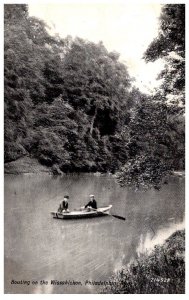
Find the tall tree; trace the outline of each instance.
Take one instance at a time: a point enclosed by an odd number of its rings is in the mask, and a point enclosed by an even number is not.
[[[27,6],[18,4],[7,4],[4,9],[5,15],[4,38],[5,36],[4,51],[4,80],[5,90],[4,94],[5,102],[5,162],[19,157],[26,153],[22,143],[29,133],[31,127],[32,128],[33,121],[30,113],[36,104],[46,100],[47,96],[46,87],[48,83],[43,73],[44,71],[46,61],[50,60],[55,53],[57,53],[57,47],[62,48],[63,42],[57,37],[51,37],[47,32],[45,23],[35,18],[30,18],[28,14]]]
[[[163,83],[159,91],[152,97],[142,97],[133,111],[131,121],[128,128],[127,134],[128,138],[127,149],[129,159],[118,174],[118,180],[121,185],[135,185],[136,188],[142,187],[146,188],[153,187],[159,188],[164,178],[173,170],[180,168],[184,169],[184,123],[183,108],[184,98],[185,76],[185,9],[184,5],[175,5],[170,4],[163,6],[160,21],[159,35],[150,45],[146,51],[144,56],[147,61],[154,61],[160,58],[164,58],[166,62],[165,68],[159,76],[164,78]]]
[[[171,106],[167,106],[167,104],[156,99],[156,97],[151,97],[147,96],[141,100],[132,111],[132,117],[125,133],[126,147],[128,160],[117,175],[118,181],[122,186],[126,185],[133,186],[137,189],[142,188],[146,189],[154,187],[159,189],[166,176],[176,169],[184,169],[184,139],[183,120],[182,115],[179,119],[175,112],[176,108]]]
[[[113,133],[116,128],[118,120],[122,120],[121,115],[124,107],[126,107],[129,93],[129,89],[131,80],[124,64],[120,63],[118,59],[119,55],[116,53],[108,53],[102,43],[96,44],[77,38],[72,44],[70,51],[65,56],[63,64],[63,79],[64,85],[63,98],[73,105],[77,109],[83,109],[89,117],[91,122],[90,131],[91,135],[93,134],[95,129],[102,135]],[[105,126],[105,119],[108,125],[109,126]]]
[[[176,104],[180,103],[184,103],[185,87],[185,4],[168,4],[163,6],[162,11],[160,18],[160,22],[159,33],[158,37],[152,41],[145,53],[144,58],[148,61],[154,61],[162,57],[165,61],[165,66],[164,70],[160,73],[159,77],[163,79],[162,89],[161,90],[164,95],[170,95],[169,100]]]
[[[26,26],[28,14],[26,5],[13,5],[5,5],[5,24],[4,28],[5,42],[4,47],[5,65],[4,69],[5,97],[5,161],[15,159],[24,154],[25,150],[22,145],[22,140],[27,134],[27,128],[26,123],[29,123],[28,113],[31,109],[32,103],[28,90],[24,86],[25,79],[24,78],[27,72],[29,72],[26,65],[28,58],[27,54],[32,52],[31,46],[26,42],[27,38],[22,29]]]

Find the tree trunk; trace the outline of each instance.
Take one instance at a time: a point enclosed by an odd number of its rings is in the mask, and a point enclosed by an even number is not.
[[[90,134],[92,135],[94,127],[94,122],[96,118],[97,112],[97,108],[95,108],[95,112],[93,117],[92,117],[90,129]]]

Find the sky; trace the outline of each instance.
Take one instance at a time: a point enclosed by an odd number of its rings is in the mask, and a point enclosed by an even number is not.
[[[154,87],[158,86],[157,76],[164,64],[160,61],[146,64],[142,57],[148,46],[158,34],[158,20],[161,9],[161,5],[156,3],[147,4],[141,3],[115,3],[107,2],[96,3],[92,1],[89,3],[75,3],[33,4],[29,3],[29,15],[37,17],[45,21],[51,27],[51,31],[57,33],[62,37],[69,35],[74,37],[78,36],[87,40],[95,42],[103,41],[104,44],[108,51],[114,50],[120,53],[120,58],[127,66],[130,75],[136,79],[135,83],[142,91],[147,92],[152,91]]]

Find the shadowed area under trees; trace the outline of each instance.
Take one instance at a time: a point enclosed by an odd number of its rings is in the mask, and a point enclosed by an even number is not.
[[[5,108],[5,163],[10,162],[26,155],[37,158],[40,163],[51,168],[54,173],[65,172],[119,172],[118,179],[121,185],[133,184],[137,187],[142,186],[154,186],[158,187],[163,177],[173,170],[184,168],[184,109],[182,104],[184,97],[184,24],[181,20],[184,15],[184,5],[164,5],[160,19],[160,31],[159,35],[148,48],[144,56],[147,61],[152,61],[163,56],[167,62],[165,68],[161,74],[165,82],[154,96],[142,94],[139,90],[132,86],[132,80],[125,65],[119,61],[119,53],[107,51],[102,42],[97,44],[78,38],[73,39],[69,36],[64,39],[49,34],[43,21],[28,15],[27,5],[10,4],[5,6]],[[167,102],[168,94],[172,96],[172,102]],[[177,23],[178,30],[174,30]],[[170,57],[172,52],[177,53]]]

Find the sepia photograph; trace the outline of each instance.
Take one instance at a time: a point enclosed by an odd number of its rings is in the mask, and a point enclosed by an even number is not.
[[[80,1],[56,2],[4,3],[4,294],[185,294],[185,4],[178,3],[115,1]]]

